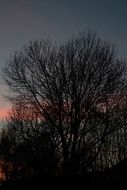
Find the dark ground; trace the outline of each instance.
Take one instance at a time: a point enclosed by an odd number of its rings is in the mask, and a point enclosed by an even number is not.
[[[67,176],[59,177],[35,177],[35,176],[28,179],[16,180],[10,180],[3,182],[0,186],[0,190],[18,190],[33,189],[37,190],[44,189],[51,189],[55,190],[56,188],[63,189],[74,189],[95,190],[95,189],[100,190],[127,190],[127,159],[125,159],[110,169],[107,170],[103,172],[90,173],[85,176],[77,175],[78,176],[65,177]]]
[[[57,189],[55,188],[64,189],[69,189],[67,188],[74,189],[72,188],[76,189],[95,190],[95,189],[100,190],[127,190],[127,178],[114,178],[111,175],[108,179],[108,177],[103,175],[104,174],[97,174],[96,176],[82,177],[83,176],[67,177],[69,178],[65,177],[44,177],[40,179],[33,178],[25,180],[19,180],[13,181],[9,180],[5,182],[0,186],[0,190],[18,190],[22,189],[23,190],[28,189],[33,189],[37,190],[44,189]]]

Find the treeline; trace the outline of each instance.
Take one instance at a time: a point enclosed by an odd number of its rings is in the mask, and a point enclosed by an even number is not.
[[[12,97],[9,97],[12,102],[12,110],[1,131],[0,148],[0,165],[5,179],[19,179],[28,178],[34,176],[70,176],[85,175],[89,172],[102,171],[111,167],[125,158],[127,153],[126,147],[127,121],[127,110],[126,75],[127,71],[126,62],[117,57],[114,47],[109,43],[100,39],[93,32],[88,32],[72,39],[67,42],[60,45],[54,45],[50,40],[31,42],[20,51],[15,53],[10,59],[4,70],[4,78],[6,83],[12,91]]]

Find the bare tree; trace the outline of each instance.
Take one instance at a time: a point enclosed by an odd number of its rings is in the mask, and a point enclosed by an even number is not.
[[[12,89],[13,93],[12,100],[21,100],[25,102],[25,105],[29,104],[34,106],[34,107],[41,117],[42,119],[47,121],[48,125],[50,125],[57,135],[59,140],[58,147],[61,157],[61,164],[64,168],[63,173],[69,175],[85,172],[94,161],[101,151],[101,148],[105,141],[106,137],[119,127],[121,127],[119,115],[119,109],[115,112],[110,109],[111,104],[109,100],[111,96],[119,95],[125,91],[126,73],[126,63],[123,61],[118,59],[115,53],[114,47],[107,42],[101,40],[92,31],[70,40],[64,44],[58,46],[52,44],[49,40],[45,41],[40,41],[31,42],[20,51],[15,53],[10,59],[4,71],[6,84]],[[114,113],[115,117],[112,117]]]

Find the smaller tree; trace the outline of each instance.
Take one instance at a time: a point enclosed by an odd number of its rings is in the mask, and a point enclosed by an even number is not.
[[[57,175],[56,170],[58,163],[58,157],[56,151],[56,147],[53,140],[52,143],[52,135],[50,130],[44,120],[40,120],[38,115],[31,106],[27,107],[22,103],[20,102],[15,104],[5,125],[2,130],[1,134],[0,153],[0,157],[2,161],[3,159],[2,165],[2,169],[7,179],[12,178],[12,179],[19,178],[24,178],[29,177],[34,175],[34,176]]]

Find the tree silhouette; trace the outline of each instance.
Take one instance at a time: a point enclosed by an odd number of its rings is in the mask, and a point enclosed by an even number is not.
[[[11,88],[13,93],[11,99],[13,101],[22,101],[27,106],[32,105],[41,119],[46,122],[48,127],[52,130],[52,134],[54,141],[57,141],[57,150],[60,156],[59,164],[60,164],[62,175],[74,175],[84,173],[91,169],[93,164],[101,154],[104,149],[104,144],[108,136],[112,134],[117,129],[123,127],[119,115],[120,117],[121,110],[119,102],[115,101],[115,97],[122,96],[126,89],[126,65],[125,61],[118,59],[113,46],[97,37],[95,33],[89,32],[72,39],[61,45],[54,45],[50,40],[31,42],[20,51],[15,53],[10,59],[4,71],[6,84]],[[95,164],[100,165],[100,161]]]
[[[57,161],[57,155],[55,151],[56,148],[55,143],[52,139],[51,132],[47,126],[45,122],[40,120],[37,114],[32,107],[27,107],[19,102],[14,105],[12,110],[5,124],[2,129],[1,134],[0,151],[1,167],[6,179],[22,179],[34,176],[44,176],[48,175],[49,176],[56,175]]]

